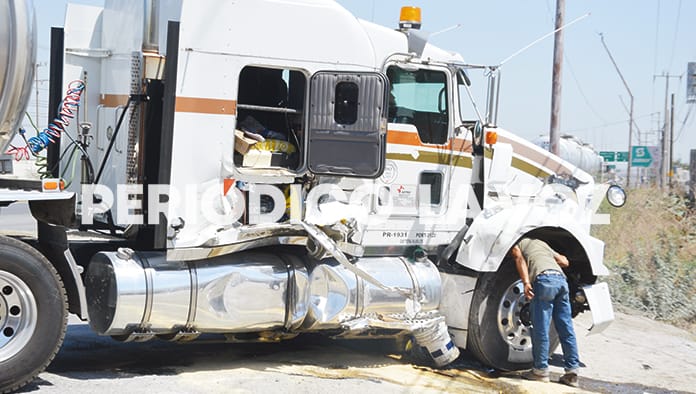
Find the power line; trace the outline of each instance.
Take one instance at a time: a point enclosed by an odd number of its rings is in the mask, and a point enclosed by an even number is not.
[[[653,60],[654,60],[653,65],[653,75],[657,74],[657,67],[659,35],[660,17],[660,0],[658,0],[657,3],[656,21],[655,26],[656,26],[654,47]],[[655,102],[655,77],[653,77],[653,81],[651,91],[651,104],[650,108],[653,109]]]
[[[564,60],[568,67],[571,75],[581,96],[583,97],[584,101],[587,106],[596,117],[602,122],[606,122],[606,119],[602,116],[598,112],[591,103],[584,91],[574,71],[574,69],[568,56],[567,53],[564,53]],[[546,2],[547,10],[550,20],[553,25],[554,22],[554,17],[552,13],[551,7],[548,0]]]
[[[677,137],[674,140],[674,142],[678,141],[682,134],[683,130],[684,130],[688,119],[694,106],[692,105],[690,105],[686,115],[681,125],[680,130]]]
[[[592,130],[620,124],[623,124],[629,121],[629,119],[623,119],[625,120],[615,121],[593,126],[589,126],[584,128],[577,129],[563,130],[564,133],[568,133],[584,131]],[[634,124],[635,120],[644,118],[652,115],[653,117],[654,113],[645,114],[638,116],[634,116]]]
[[[626,177],[626,186],[630,188],[630,180],[632,161],[632,151],[633,127],[634,119],[633,121],[634,109],[634,96],[616,62],[604,39],[603,33],[599,33],[600,40],[621,80],[629,95],[630,99],[629,121],[628,144],[627,170]]]
[[[674,55],[677,39],[679,28],[680,16],[681,12],[682,0],[679,0],[676,19],[674,34],[672,45],[672,49],[670,59],[668,70],[670,70],[674,59]]]
[[[567,63],[570,73],[572,77],[575,82],[579,92],[583,98],[587,106],[600,121],[606,122],[606,119],[600,115],[598,111],[592,106],[590,101],[584,92],[575,73],[570,61],[567,55],[564,55],[565,62]]]
[[[620,94],[619,97],[622,105],[629,116],[630,116],[630,110],[624,101],[622,96]],[[635,126],[638,133],[638,138],[640,141],[640,136],[642,133],[637,123],[633,119],[633,125]]]

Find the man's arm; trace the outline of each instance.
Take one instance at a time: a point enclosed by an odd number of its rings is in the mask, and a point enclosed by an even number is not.
[[[554,258],[556,262],[561,268],[565,268],[569,267],[569,260],[563,255],[558,253],[554,253]]]
[[[512,256],[515,262],[518,273],[523,282],[524,286],[524,292],[527,299],[531,299],[534,297],[528,271],[528,266],[519,246],[515,245],[511,251]]]

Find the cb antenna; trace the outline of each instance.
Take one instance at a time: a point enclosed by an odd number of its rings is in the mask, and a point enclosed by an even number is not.
[[[583,15],[564,25],[542,36],[514,53],[500,62],[492,68],[499,68],[501,67],[510,60],[522,53],[543,40],[561,30],[562,30],[591,15],[591,13],[587,13]]]

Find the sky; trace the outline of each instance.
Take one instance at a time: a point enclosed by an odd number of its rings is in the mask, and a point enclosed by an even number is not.
[[[686,104],[686,63],[696,61],[696,0],[568,0],[564,14],[567,23],[590,12],[588,17],[564,29],[564,62],[562,72],[561,133],[573,135],[601,150],[626,151],[628,146],[628,115],[629,95],[600,40],[601,33],[634,97],[634,128],[633,145],[657,145],[664,116],[667,78],[662,75],[670,74],[668,95],[675,94],[674,135],[674,158],[688,163],[690,149],[696,149],[696,104]],[[459,53],[470,63],[492,65],[496,64],[554,29],[555,0],[337,0],[341,4],[359,18],[390,27],[397,27],[400,7],[406,5],[420,6],[422,10],[423,31],[438,32],[460,24],[460,28],[432,36],[430,42],[444,49]],[[549,132],[553,51],[553,35],[508,61],[501,69],[501,83],[499,125],[528,139],[534,139]],[[44,121],[47,89],[49,32],[51,26],[63,26],[66,0],[35,0],[39,40],[38,63],[39,115]],[[101,5],[101,0],[72,0],[77,3]],[[486,83],[481,75],[472,75],[474,83]],[[33,99],[28,109],[33,115],[37,107]]]

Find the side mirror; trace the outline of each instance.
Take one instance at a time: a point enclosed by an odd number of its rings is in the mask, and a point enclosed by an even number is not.
[[[473,137],[473,141],[475,145],[482,145],[483,143],[483,132],[484,126],[482,122],[480,121],[476,121],[472,131]]]
[[[623,188],[617,185],[612,185],[607,189],[606,196],[607,200],[609,204],[615,207],[622,207],[625,203],[627,198],[626,193]]]

